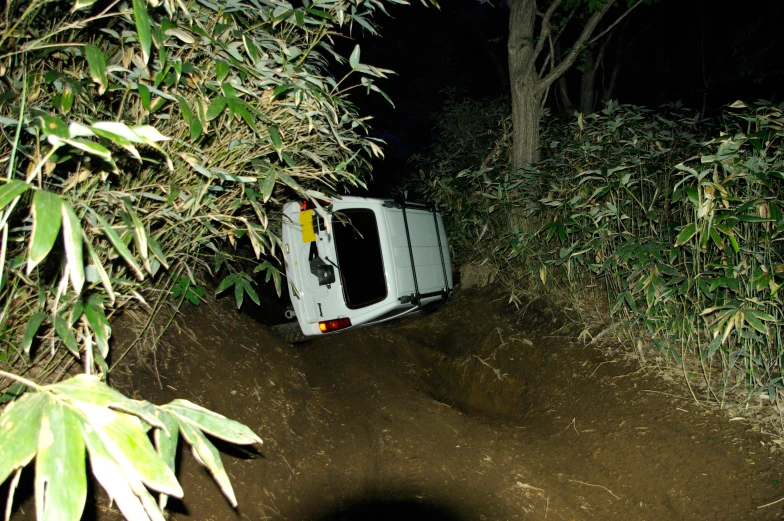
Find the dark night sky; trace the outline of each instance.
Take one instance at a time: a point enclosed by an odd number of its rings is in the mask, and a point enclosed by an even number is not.
[[[631,17],[624,34],[626,38],[617,87],[613,97],[621,102],[653,106],[669,101],[679,101],[700,111],[705,100],[707,116],[715,113],[720,107],[737,99],[770,99],[780,102],[784,96],[784,45],[779,42],[784,12],[784,0],[754,0],[744,3],[707,0],[661,0],[653,6],[640,6]],[[387,141],[387,160],[376,164],[376,173],[383,175],[399,168],[406,158],[432,141],[433,114],[443,105],[445,89],[458,88],[474,99],[507,95],[506,46],[508,11],[503,0],[495,0],[491,6],[475,0],[442,0],[441,10],[425,7],[417,0],[411,0],[411,6],[390,6],[390,18],[380,14],[374,19],[380,27],[380,36],[368,37],[355,33],[354,37],[362,48],[361,62],[397,71],[397,75],[377,83],[396,102],[394,110],[380,95],[357,90],[352,99],[364,114],[372,115],[373,134]],[[578,74],[573,68],[568,77],[571,87],[577,87]],[[548,105],[556,111],[555,97],[551,88]],[[752,72],[752,76],[743,76],[744,69]],[[348,53],[355,42],[347,42]],[[576,104],[576,88],[571,93]]]

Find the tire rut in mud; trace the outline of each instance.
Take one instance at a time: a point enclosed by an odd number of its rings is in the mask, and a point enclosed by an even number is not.
[[[534,510],[532,503],[547,504],[536,487],[525,488],[532,478],[523,467],[513,464],[515,449],[500,442],[508,433],[499,435],[499,422],[525,416],[527,387],[519,377],[497,369],[507,363],[501,360],[513,342],[523,342],[523,337],[512,339],[513,331],[493,327],[468,335],[453,335],[451,330],[433,323],[435,315],[427,318],[429,335],[417,337],[423,326],[417,319],[381,327],[363,329],[324,339],[301,350],[309,386],[320,393],[328,410],[342,408],[340,425],[333,424],[323,431],[331,439],[350,440],[351,453],[341,455],[343,476],[333,476],[336,482],[351,474],[355,482],[342,487],[345,500],[336,510],[334,519],[349,519],[354,507],[365,513],[378,514],[391,506],[407,509],[409,519],[525,519],[525,512]],[[477,347],[477,343],[495,354],[495,360]],[[506,361],[520,366],[522,360]],[[493,497],[505,490],[513,493]],[[456,318],[443,315],[448,323]],[[328,495],[342,495],[335,490]]]

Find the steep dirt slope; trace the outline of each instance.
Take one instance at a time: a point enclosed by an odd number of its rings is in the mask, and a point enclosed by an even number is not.
[[[435,313],[385,325],[330,336],[295,346],[283,344],[264,327],[224,304],[190,309],[167,334],[168,348],[158,354],[159,373],[138,368],[121,385],[158,404],[182,396],[250,425],[265,441],[256,452],[228,448],[224,459],[241,507],[233,511],[210,478],[186,452],[180,457],[180,476],[186,496],[172,514],[176,519],[333,520],[385,519],[472,520],[558,519],[593,520],[705,520],[781,519],[784,503],[758,508],[783,496],[781,457],[768,440],[750,431],[741,421],[731,421],[720,411],[698,404],[676,385],[640,371],[634,364],[605,359],[601,353],[570,338],[557,337],[519,325],[492,294],[462,292]],[[109,519],[117,516],[101,505],[90,515]]]

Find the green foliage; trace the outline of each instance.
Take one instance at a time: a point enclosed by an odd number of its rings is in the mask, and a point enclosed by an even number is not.
[[[203,286],[195,285],[186,277],[179,277],[176,282],[172,287],[171,292],[171,296],[175,299],[185,298],[192,304],[196,306],[200,305],[201,302],[205,295],[205,290]]]
[[[253,432],[243,425],[181,399],[162,406],[154,406],[148,402],[131,400],[107,386],[96,376],[80,375],[56,384],[36,388],[9,405],[0,419],[0,481],[5,481],[11,473],[15,474],[14,487],[22,468],[35,458],[36,472],[35,487],[37,518],[79,521],[86,501],[85,453],[89,454],[93,474],[127,519],[154,520],[163,518],[162,509],[168,496],[182,497],[183,492],[174,474],[174,461],[179,432],[187,440],[199,460],[215,477],[228,500],[236,507],[236,498],[214,445],[204,436],[203,432],[232,443],[244,445],[262,442]],[[149,490],[162,494],[160,503],[154,500]],[[155,448],[146,433],[154,428]]]
[[[0,404],[15,400],[1,418],[5,423],[26,415],[29,429],[4,438],[2,447],[32,443],[1,477],[28,463],[37,452],[37,479],[49,492],[37,496],[39,518],[78,518],[81,484],[51,470],[63,463],[70,477],[83,473],[85,448],[90,455],[94,474],[130,519],[161,519],[142,484],[166,495],[182,494],[155,458],[170,461],[177,438],[163,439],[178,428],[233,502],[233,494],[216,451],[200,431],[221,436],[209,428],[211,413],[182,402],[155,409],[137,404],[128,417],[89,396],[71,403],[65,386],[40,387],[37,394],[23,395],[18,382],[54,382],[77,360],[86,373],[107,377],[112,317],[123,307],[140,306],[154,315],[170,299],[200,303],[207,276],[230,277],[238,307],[246,296],[258,302],[250,269],[254,263],[281,292],[281,275],[277,267],[280,203],[289,198],[325,198],[343,185],[361,186],[371,157],[382,155],[378,142],[366,136],[365,122],[346,96],[357,85],[380,93],[374,82],[390,72],[361,63],[358,46],[347,60],[336,52],[331,43],[346,30],[374,31],[370,16],[385,6],[380,0],[307,0],[294,5],[278,0],[145,0],[97,2],[93,0],[10,1],[0,17],[0,152],[6,171],[0,182],[0,365]],[[142,443],[150,426],[156,429],[158,456],[149,450],[120,462],[117,448],[109,446],[106,436]],[[331,61],[349,65],[346,76],[338,80],[327,73]],[[62,443],[73,444],[74,455],[62,456]],[[252,434],[226,437],[228,441],[258,439]],[[40,437],[55,436],[56,444],[40,444]],[[150,468],[131,469],[145,460]],[[93,385],[90,392],[108,393]]]
[[[488,231],[503,228],[505,221],[502,211],[506,202],[506,193],[502,192],[500,198],[494,190],[503,189],[499,164],[507,154],[510,128],[508,104],[501,100],[485,100],[478,102],[460,99],[460,92],[447,91],[448,99],[442,112],[435,119],[435,129],[441,138],[424,154],[414,154],[408,162],[415,171],[404,187],[418,193],[439,205],[448,217],[445,221],[450,238],[450,244],[459,257],[469,256]]]
[[[582,287],[602,287],[607,291],[609,313],[642,328],[649,340],[638,345],[643,353],[652,347],[679,363],[687,353],[701,362],[709,389],[714,390],[715,369],[720,369],[722,387],[740,385],[750,391],[764,391],[774,400],[782,387],[783,323],[781,292],[784,270],[782,243],[784,191],[782,142],[784,121],[781,110],[765,102],[755,106],[738,102],[728,110],[717,138],[712,126],[678,105],[666,105],[658,111],[610,103],[603,111],[568,122],[543,119],[542,161],[513,176],[508,171],[506,158],[476,167],[486,150],[474,151],[474,166],[461,171],[443,166],[442,148],[429,161],[430,176],[415,184],[432,199],[444,204],[453,222],[450,231],[467,252],[480,246],[480,258],[493,263],[510,279],[525,279],[551,294],[560,287],[562,295],[583,296]],[[464,123],[466,118],[454,111],[450,113]],[[495,146],[503,151],[510,144],[502,142]]]

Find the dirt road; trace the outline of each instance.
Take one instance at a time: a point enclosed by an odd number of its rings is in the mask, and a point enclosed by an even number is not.
[[[784,503],[756,508],[783,497],[781,457],[775,444],[714,408],[696,402],[681,386],[640,370],[635,363],[611,360],[571,338],[549,337],[547,329],[533,330],[516,321],[490,294],[459,292],[452,302],[430,315],[332,336],[294,347],[274,339],[266,328],[222,305],[191,309],[167,338],[170,347],[159,355],[160,384],[153,371],[138,371],[124,381],[135,393],[157,403],[183,396],[250,425],[266,442],[257,452],[230,451],[224,458],[241,506],[234,512],[190,454],[182,454],[180,476],[186,494],[175,518],[326,521],[370,519],[437,520],[728,520],[781,519]]]

